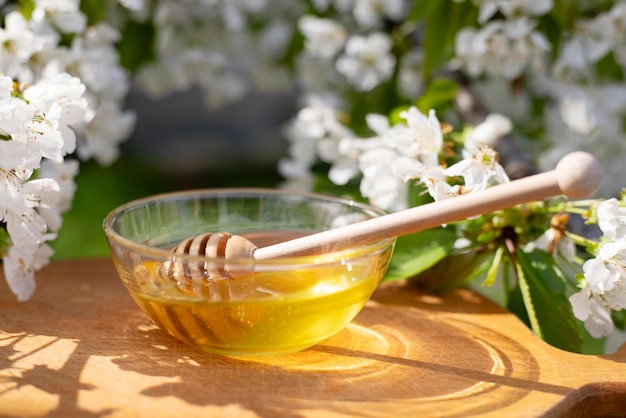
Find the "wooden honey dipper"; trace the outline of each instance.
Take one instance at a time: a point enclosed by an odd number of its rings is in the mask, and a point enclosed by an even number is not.
[[[561,159],[554,170],[534,175],[479,191],[381,216],[268,246],[259,248],[245,238],[225,232],[207,233],[185,239],[173,249],[174,255],[171,261],[164,263],[161,270],[162,274],[171,278],[183,276],[194,279],[217,277],[235,277],[251,274],[229,270],[227,263],[224,271],[215,272],[206,267],[209,263],[187,264],[177,260],[177,256],[188,255],[212,258],[218,257],[232,260],[243,258],[258,260],[323,253],[324,249],[338,250],[369,243],[382,239],[406,235],[471,217],[511,207],[520,204],[562,194],[572,198],[582,198],[591,195],[597,188],[601,179],[600,165],[593,155],[579,151],[567,155]]]

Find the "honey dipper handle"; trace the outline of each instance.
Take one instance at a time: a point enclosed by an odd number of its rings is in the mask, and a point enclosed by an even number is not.
[[[445,200],[427,204],[318,233],[273,245],[256,249],[252,256],[256,259],[262,259],[318,253],[329,248],[336,249],[372,242],[380,239],[406,235],[471,217],[515,206],[522,203],[534,201],[562,194],[572,198],[580,198],[588,196],[596,190],[600,182],[601,176],[600,165],[594,157],[584,152],[575,152],[564,156],[554,170],[538,174],[488,188],[484,190],[459,196]]]

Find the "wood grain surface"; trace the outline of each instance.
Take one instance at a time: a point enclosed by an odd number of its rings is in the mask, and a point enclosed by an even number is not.
[[[442,298],[418,292],[403,282],[384,283],[358,317],[345,330],[314,347],[296,354],[257,358],[231,358],[200,352],[186,346],[156,328],[134,304],[118,279],[109,258],[55,262],[39,273],[37,294],[28,302],[17,302],[0,277],[0,417],[351,417],[483,417],[576,417],[623,416],[626,411],[626,347],[609,356],[588,356],[559,351],[536,338],[520,321],[494,304],[468,290],[460,289]]]

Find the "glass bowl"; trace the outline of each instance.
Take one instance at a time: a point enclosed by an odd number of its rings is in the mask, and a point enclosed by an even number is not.
[[[130,202],[112,211],[105,219],[103,225],[113,260],[122,282],[138,305],[156,325],[176,338],[202,350],[231,356],[280,354],[299,351],[319,343],[344,328],[361,310],[385,274],[396,239],[382,239],[371,244],[345,249],[326,248],[320,254],[264,260],[243,259],[228,259],[228,270],[224,258],[173,254],[171,249],[186,238],[209,232],[226,232],[243,236],[260,247],[353,222],[383,215],[383,211],[370,206],[345,199],[321,195],[266,189],[217,189],[179,192],[158,195]],[[197,274],[198,270],[213,272],[238,271],[235,277],[215,275],[208,277],[190,273],[190,265]],[[171,263],[178,263],[178,274],[172,274]]]

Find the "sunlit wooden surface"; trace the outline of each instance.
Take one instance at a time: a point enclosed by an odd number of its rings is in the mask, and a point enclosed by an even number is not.
[[[418,293],[403,283],[384,284],[353,323],[348,328],[318,346],[296,354],[252,359],[237,359],[208,354],[191,349],[155,328],[134,304],[117,278],[110,259],[55,262],[37,275],[38,288],[34,297],[26,303],[17,302],[0,277],[0,417],[319,417],[444,417],[481,416],[498,417],[623,416],[626,410],[626,346],[611,356],[586,356],[559,351],[536,338],[515,317],[472,292],[461,289],[443,298]]]

